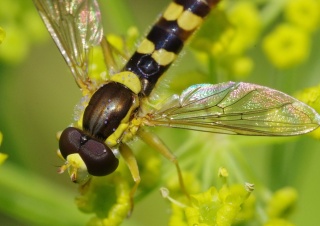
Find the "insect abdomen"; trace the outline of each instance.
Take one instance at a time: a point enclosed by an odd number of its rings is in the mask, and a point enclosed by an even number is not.
[[[153,27],[149,33],[139,46],[136,51],[126,64],[123,70],[132,72],[139,76],[142,83],[142,89],[141,93],[148,97],[159,78],[169,67],[183,47],[183,44],[202,23],[203,19],[210,11],[211,7],[219,2],[219,0],[173,0]]]

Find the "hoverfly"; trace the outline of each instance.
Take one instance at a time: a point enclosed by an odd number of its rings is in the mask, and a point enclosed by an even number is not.
[[[91,176],[103,176],[111,173],[116,170],[119,161],[115,153],[119,152],[128,165],[135,183],[131,193],[131,199],[140,181],[137,163],[132,152],[127,144],[133,137],[137,137],[162,154],[176,165],[180,182],[183,186],[180,169],[176,158],[157,136],[145,130],[144,127],[160,126],[226,134],[258,136],[287,136],[304,134],[316,129],[320,123],[320,117],[315,110],[303,103],[279,91],[258,85],[240,82],[227,82],[219,84],[196,84],[186,89],[179,95],[172,96],[169,101],[158,108],[154,108],[148,104],[148,99],[158,80],[172,64],[183,47],[185,42],[201,24],[212,8],[218,4],[219,0],[173,0],[166,9],[122,69],[111,74],[110,78],[97,85],[89,78],[89,51],[96,46],[101,46],[105,56],[106,67],[111,64],[108,56],[110,45],[104,36],[101,22],[100,11],[97,0],[33,0],[48,30],[69,67],[78,85],[90,98],[82,116],[82,125],[78,127],[69,127],[62,132],[59,143],[60,152],[66,163],[61,167],[61,171],[68,169],[72,182],[84,182]]]

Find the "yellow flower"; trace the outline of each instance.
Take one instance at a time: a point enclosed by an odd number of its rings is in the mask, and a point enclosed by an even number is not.
[[[212,55],[218,58],[222,56],[220,55],[226,54],[226,51],[228,51],[231,42],[233,41],[236,34],[236,32],[235,28],[227,27],[225,31],[223,32],[222,33],[218,41],[209,44],[212,46],[209,48]]]
[[[318,112],[320,112],[320,85],[317,86],[311,87],[310,87],[303,90],[296,94],[295,97],[313,108]],[[320,130],[319,128],[314,131],[310,133],[310,135],[317,139],[320,139]]]
[[[221,167],[219,170],[218,174],[223,184],[219,191],[216,187],[212,187],[208,190],[204,192],[190,195],[189,203],[185,204],[170,197],[168,189],[164,188],[160,189],[162,196],[170,201],[172,206],[172,214],[169,221],[169,225],[186,226],[186,225],[209,226],[231,226],[231,225],[249,220],[253,218],[255,206],[255,199],[250,199],[250,194],[254,189],[254,185],[247,182],[245,186],[238,184],[234,184],[229,187],[227,181],[229,174],[225,168]]]
[[[81,195],[76,198],[76,203],[78,207],[82,212],[96,214],[89,221],[87,225],[98,226],[96,225],[107,226],[111,225],[115,226],[120,225],[130,212],[131,208],[130,191],[129,181],[128,178],[124,177],[120,171],[125,168],[124,164],[114,173],[106,177],[94,177],[86,184],[80,187]]]
[[[303,62],[308,58],[310,49],[310,40],[308,34],[301,29],[297,27],[286,24],[281,24],[273,31],[268,35],[264,39],[262,45],[264,51],[271,62],[277,67],[281,69],[288,68],[299,64]]]
[[[262,24],[259,12],[254,4],[249,2],[241,2],[236,4],[234,8],[229,13],[228,17],[231,23],[235,27],[236,31],[234,37],[229,45],[228,50],[229,54],[235,55],[239,55],[243,53],[246,49],[252,46],[256,41],[260,32]]]
[[[236,58],[233,62],[232,69],[233,73],[237,78],[241,80],[242,79],[248,75],[253,70],[254,64],[251,58],[244,56]]]
[[[255,199],[251,199],[249,203],[246,203],[251,192],[246,190],[243,185],[235,184],[231,186],[224,185],[219,191],[215,187],[211,187],[208,191],[202,193],[191,195],[191,199],[189,205],[184,204],[171,198],[167,189],[163,188],[161,190],[163,197],[166,198],[172,202],[172,215],[169,221],[169,225],[173,225],[184,226],[188,225],[209,226],[213,225],[220,226],[229,226],[235,223],[238,223],[253,218]]]
[[[212,187],[206,192],[191,196],[191,206],[185,208],[185,212],[187,220],[189,225],[200,225],[207,226],[211,225],[228,226],[233,224],[237,219],[238,214],[241,212],[241,207],[244,203],[248,197],[248,193],[243,186],[239,185],[233,185],[229,187],[223,186],[219,191],[214,187]]]
[[[296,94],[295,97],[313,108],[318,112],[320,112],[320,85],[318,85],[316,86],[310,87],[303,90]]]
[[[318,26],[319,25],[320,13],[320,6],[318,1],[314,0],[290,0],[292,1],[288,1],[288,3],[285,9],[285,16],[289,22],[290,22],[306,30],[311,32],[315,30]]]
[[[186,226],[188,225],[186,221],[184,213],[184,209],[179,206],[178,206],[173,203],[171,203],[171,211],[172,213],[168,223],[168,226]]]

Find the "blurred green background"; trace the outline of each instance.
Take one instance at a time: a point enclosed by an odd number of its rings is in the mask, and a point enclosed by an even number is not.
[[[0,122],[0,130],[4,136],[0,150],[10,156],[0,168],[0,225],[10,226],[22,225],[84,225],[90,216],[81,213],[73,202],[77,192],[77,186],[71,183],[67,174],[59,175],[56,170],[62,163],[56,155],[58,144],[55,134],[73,122],[73,109],[82,96],[63,59],[42,23],[31,1],[17,1],[1,0],[0,5],[0,25],[7,33],[5,41],[0,45],[0,95],[1,99]],[[242,175],[251,175],[242,179],[256,184],[253,178],[258,178],[259,182],[272,191],[285,186],[291,186],[297,189],[299,195],[297,208],[290,219],[295,225],[317,225],[320,221],[319,211],[320,207],[320,182],[319,178],[320,172],[320,142],[308,134],[300,137],[290,138],[223,137],[240,152],[247,167]],[[291,67],[279,69],[268,60],[261,47],[262,39],[257,38],[256,42],[246,49],[245,53],[254,63],[253,69],[245,76],[228,77],[228,79],[248,81],[278,89],[291,95],[306,88],[319,85],[320,60],[319,27],[310,35],[311,45],[310,54],[305,61]],[[119,1],[101,1],[101,9],[106,33],[124,34],[130,25],[135,25],[143,33],[148,30],[168,1],[127,0]],[[166,225],[169,214],[167,201],[160,197],[157,189],[137,204],[131,218],[125,221],[124,225]],[[175,88],[186,87],[194,82],[194,77],[181,84],[181,77],[174,74],[185,74],[192,66],[194,59],[187,49],[168,75]],[[164,128],[156,131],[173,151],[181,146],[191,137],[195,137],[195,143],[205,141],[197,138],[199,134]],[[284,19],[281,10],[285,7],[286,1],[280,1],[283,5],[278,6],[278,13],[260,34],[262,38]],[[220,136],[208,135],[206,141],[214,148],[219,145]],[[174,170],[174,166],[166,163],[166,169]],[[239,172],[230,170],[229,174],[239,174]],[[204,78],[204,83],[213,78]],[[198,151],[193,148],[188,154]],[[252,1],[257,4],[265,1]],[[227,1],[232,5],[234,1]]]

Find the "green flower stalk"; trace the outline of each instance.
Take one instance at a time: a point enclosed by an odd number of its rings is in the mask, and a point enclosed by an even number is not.
[[[0,45],[5,38],[6,34],[3,28],[1,26],[0,29]],[[7,155],[2,153],[0,153],[0,165],[4,162],[7,157]],[[1,132],[0,131],[0,147],[2,142],[3,136]]]

